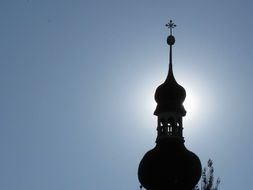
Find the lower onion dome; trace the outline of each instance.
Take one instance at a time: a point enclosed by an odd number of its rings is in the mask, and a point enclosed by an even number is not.
[[[140,183],[148,190],[191,190],[195,187],[199,180],[201,175],[201,164],[199,158],[193,153],[189,151],[185,148],[184,143],[175,141],[176,142],[168,142],[158,143],[155,148],[147,152],[144,156],[140,163],[138,171],[138,175]],[[168,141],[173,141],[172,139]]]

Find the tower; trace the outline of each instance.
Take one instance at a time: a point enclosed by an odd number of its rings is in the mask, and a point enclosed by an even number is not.
[[[183,104],[186,96],[186,90],[176,82],[173,72],[172,63],[172,47],[175,43],[175,39],[172,34],[172,30],[176,25],[171,21],[166,25],[170,30],[170,34],[166,40],[170,50],[169,55],[169,69],[167,77],[164,83],[157,87],[155,94],[155,99],[157,103],[157,106],[154,113],[157,117],[157,131],[156,146],[145,154],[139,165],[138,172],[138,177],[142,186],[148,190],[192,190],[199,181],[201,174],[201,164],[199,158],[192,152],[186,149],[184,144],[183,129],[183,118],[186,114]]]

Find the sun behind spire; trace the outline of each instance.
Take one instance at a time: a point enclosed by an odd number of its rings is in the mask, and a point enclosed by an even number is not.
[[[185,100],[186,94],[185,90],[182,86],[177,83],[174,77],[172,65],[172,44],[173,46],[175,42],[175,38],[176,37],[172,36],[172,29],[176,27],[176,25],[170,19],[170,22],[166,25],[170,30],[170,34],[167,39],[167,42],[170,47],[169,60],[169,69],[168,74],[164,83],[159,86],[156,90],[155,95],[155,99],[157,103],[157,106],[155,111],[154,114],[158,116],[160,114],[168,112],[173,112],[185,116],[186,112],[183,105],[183,101]]]
[[[183,117],[186,113],[183,104],[186,94],[184,88],[177,83],[173,75],[172,68],[172,46],[175,42],[175,39],[172,35],[172,30],[176,25],[171,21],[166,25],[170,30],[170,34],[167,40],[170,47],[170,63],[168,75],[164,83],[157,88],[155,94],[155,99],[158,104],[154,113],[157,117],[157,131],[156,146],[144,155],[139,165],[138,172],[138,177],[141,184],[145,189],[150,190],[192,190],[199,181],[201,174],[201,163],[197,155],[186,149],[184,144],[183,127]]]

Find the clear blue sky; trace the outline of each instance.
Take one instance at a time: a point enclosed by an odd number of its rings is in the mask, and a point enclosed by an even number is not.
[[[156,129],[156,117],[152,115],[155,108],[153,96],[155,89],[165,79],[168,66],[168,48],[165,41],[169,31],[164,26],[169,19],[173,19],[178,26],[174,31],[176,42],[173,55],[174,73],[177,80],[186,90],[189,104],[184,122],[184,134],[187,147],[199,156],[203,164],[210,158],[214,160],[215,176],[221,176],[221,189],[225,190],[252,189],[253,131],[252,102],[253,92],[252,88],[253,78],[253,20],[252,1],[217,0],[213,1],[194,0],[190,1],[172,1],[130,0],[126,1],[68,0],[1,0],[0,5],[0,145],[0,190],[134,190],[138,189],[137,168],[144,153],[155,145]]]

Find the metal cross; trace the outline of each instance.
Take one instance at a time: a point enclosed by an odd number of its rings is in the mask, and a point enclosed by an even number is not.
[[[165,26],[170,29],[170,35],[172,35],[172,29],[176,27],[176,24],[173,23],[171,19],[170,22],[167,24]]]

